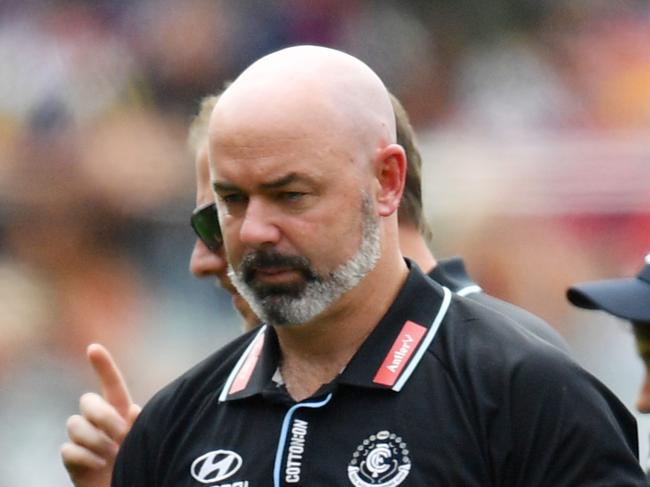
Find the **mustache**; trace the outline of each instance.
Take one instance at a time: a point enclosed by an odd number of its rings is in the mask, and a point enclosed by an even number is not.
[[[313,268],[309,259],[303,256],[293,255],[286,255],[270,250],[259,250],[250,253],[245,256],[239,266],[240,274],[243,278],[245,282],[249,283],[254,279],[256,271],[268,268],[276,268],[278,267],[290,269],[299,272],[306,280],[314,280],[318,277]]]

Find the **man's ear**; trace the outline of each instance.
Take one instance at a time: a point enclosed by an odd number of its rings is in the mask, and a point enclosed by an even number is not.
[[[375,175],[378,183],[379,183],[375,198],[376,198],[377,210],[380,216],[389,216],[398,209],[404,188],[406,175],[407,165],[406,156],[404,150],[400,145],[394,144],[390,144],[380,150],[375,161]]]

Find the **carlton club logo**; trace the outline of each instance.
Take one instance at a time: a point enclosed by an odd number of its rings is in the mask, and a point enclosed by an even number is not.
[[[356,487],[369,487],[373,486],[386,487],[395,487],[401,484],[410,473],[411,465],[408,448],[402,438],[388,431],[381,431],[365,439],[356,449],[348,466],[348,476],[351,483]]]
[[[229,478],[238,471],[242,464],[242,459],[240,455],[234,452],[227,450],[216,450],[204,454],[194,460],[191,466],[191,474],[194,479],[204,484],[217,482]]]

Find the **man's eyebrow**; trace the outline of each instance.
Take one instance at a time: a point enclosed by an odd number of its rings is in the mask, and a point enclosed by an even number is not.
[[[310,178],[293,172],[274,180],[260,184],[259,188],[266,191],[280,188],[289,184],[302,181],[306,182],[310,182]],[[213,181],[212,185],[214,192],[239,191],[243,191],[239,187],[233,184],[226,182]]]
[[[212,187],[215,192],[237,191],[241,191],[240,188],[233,184],[225,182],[213,181],[212,182]]]

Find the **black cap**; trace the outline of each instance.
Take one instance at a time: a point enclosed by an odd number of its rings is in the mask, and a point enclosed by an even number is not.
[[[567,298],[574,305],[582,308],[603,310],[626,320],[644,322],[650,322],[650,253],[645,258],[645,265],[636,277],[629,278],[611,279],[579,283],[567,289]]]

